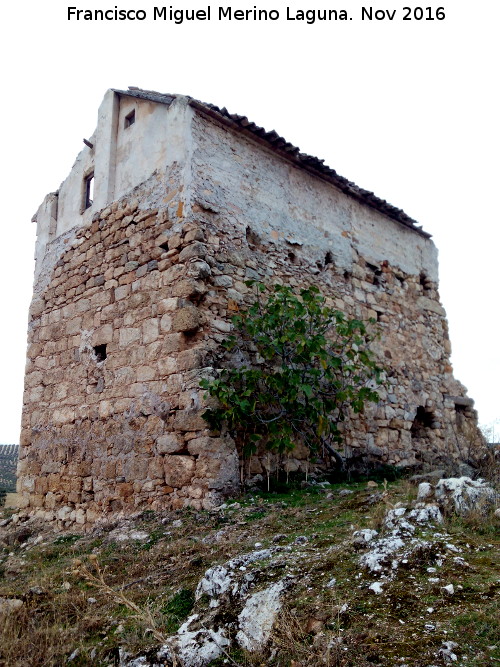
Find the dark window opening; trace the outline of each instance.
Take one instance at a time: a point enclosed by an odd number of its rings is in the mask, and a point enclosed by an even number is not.
[[[420,284],[423,288],[424,293],[425,292],[430,291],[432,288],[432,284],[429,278],[423,273],[421,273],[419,279]]]
[[[329,251],[328,251],[325,256],[324,263],[325,266],[329,264],[333,264],[333,257],[331,252]]]
[[[250,226],[246,226],[246,239],[248,244],[251,249],[258,249],[262,245],[262,241],[258,233],[252,230]]]
[[[296,254],[290,251],[289,253],[288,251],[288,258],[292,264],[297,264],[298,262],[298,260]]]
[[[168,246],[168,242],[167,242],[160,244],[159,248],[160,247],[161,248],[166,252],[168,252],[169,248]]]
[[[135,123],[135,109],[125,116],[124,127],[125,129],[129,127]]]
[[[345,272],[344,270],[343,276],[346,281],[351,279],[350,278],[352,277],[352,273],[346,270]]]
[[[382,272],[380,268],[367,262],[366,265],[369,270],[370,270],[373,284],[377,286],[381,284],[380,278],[379,278],[382,274]],[[370,278],[370,273],[369,276]]]
[[[107,352],[106,350],[107,346],[106,344],[102,344],[94,347],[94,353],[98,362],[104,361],[107,357]]]
[[[93,203],[94,195],[94,172],[86,176],[84,182],[84,208],[85,210],[91,207]]]
[[[417,412],[415,418],[411,427],[411,433],[413,437],[420,438],[424,438],[428,436],[427,430],[433,427],[434,419],[434,415],[432,411],[428,410],[422,406],[417,407]]]
[[[467,406],[460,404],[455,404],[455,415],[456,425],[461,430],[466,422],[467,416]]]

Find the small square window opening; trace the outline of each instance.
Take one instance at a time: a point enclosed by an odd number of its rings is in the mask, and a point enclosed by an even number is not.
[[[130,113],[125,116],[124,127],[125,129],[129,127],[135,123],[135,109],[133,109]]]
[[[104,361],[107,357],[107,352],[106,350],[107,346],[106,344],[102,344],[94,347],[94,353],[98,362]]]

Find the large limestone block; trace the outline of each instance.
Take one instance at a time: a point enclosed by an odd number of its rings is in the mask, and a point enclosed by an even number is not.
[[[188,442],[188,450],[191,455],[196,456],[204,456],[212,453],[227,452],[234,450],[234,445],[233,441],[215,437],[204,436],[202,437],[194,438]]]
[[[174,430],[182,431],[184,432],[202,430],[206,428],[207,424],[202,415],[203,411],[197,410],[178,410],[175,414],[172,425]]]
[[[492,507],[498,499],[498,495],[492,487],[487,484],[484,480],[473,480],[468,477],[464,476],[459,478],[453,478],[443,479],[438,482],[434,491],[435,497],[439,505],[446,510],[453,510],[458,514],[463,515],[473,511],[483,512]]]
[[[179,256],[179,262],[185,262],[191,259],[196,258],[204,258],[207,254],[207,245],[197,242],[195,242],[185,247],[181,252]]]
[[[158,453],[163,454],[170,454],[178,452],[182,450],[184,446],[184,441],[179,435],[174,432],[170,433],[167,433],[159,437],[157,440],[156,446]]]
[[[437,302],[426,297],[422,296],[417,299],[417,307],[422,308],[420,309],[428,310],[444,317],[447,315],[443,307]]]
[[[158,318],[150,318],[152,319],[145,320],[142,324],[143,343],[146,344],[153,342],[158,338],[159,333]]]
[[[219,438],[201,437],[191,440],[187,446],[190,452],[198,456],[196,463],[196,478],[201,483],[208,483],[208,488],[228,491],[237,488],[239,484],[239,461],[234,442],[228,438]]]
[[[28,504],[28,500],[24,498],[21,494],[15,493],[7,493],[5,499],[4,507],[7,509],[14,509],[26,507]]]
[[[176,455],[172,455],[166,454],[164,461],[165,481],[167,485],[178,488],[189,485],[194,474],[196,464],[194,458],[190,456]]]
[[[201,321],[201,315],[198,309],[193,306],[186,306],[181,308],[174,313],[172,319],[172,330],[175,332],[189,332],[194,331],[199,328]]]
[[[139,341],[141,336],[141,330],[138,328],[121,328],[119,335],[119,345],[121,349]]]
[[[52,414],[52,420],[55,425],[61,425],[69,423],[75,420],[75,412],[73,408],[67,407],[61,407],[61,408],[54,410]]]
[[[184,298],[188,299],[194,297],[198,297],[206,293],[207,289],[203,282],[188,278],[185,278],[175,283],[172,287],[172,295],[175,297]]]

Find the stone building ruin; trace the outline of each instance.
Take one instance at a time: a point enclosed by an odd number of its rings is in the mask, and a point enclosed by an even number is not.
[[[143,508],[208,507],[240,483],[239,458],[231,437],[210,432],[203,418],[204,394],[198,382],[217,365],[217,350],[230,329],[230,316],[251,299],[245,280],[284,281],[296,287],[316,283],[334,306],[352,316],[377,319],[382,333],[374,351],[389,371],[389,385],[379,405],[369,406],[364,415],[348,422],[344,454],[403,467],[474,461],[483,450],[472,402],[452,373],[447,323],[439,298],[437,252],[430,236],[402,211],[344,179],[318,159],[302,153],[275,132],[268,132],[243,117],[193,99],[132,88],[126,91],[108,90],[100,107],[97,126],[58,191],[47,195],[34,217],[37,227],[35,283],[31,308],[18,481],[22,507],[46,519],[57,519],[62,525],[92,523],[105,513],[130,512]],[[288,461],[291,470],[305,470],[306,461],[299,450]],[[264,473],[265,462],[256,457],[251,464],[251,474]]]

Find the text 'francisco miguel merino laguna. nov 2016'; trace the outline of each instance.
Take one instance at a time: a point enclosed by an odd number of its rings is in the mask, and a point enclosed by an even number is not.
[[[178,25],[188,21],[197,22],[209,21],[230,22],[234,21],[238,22],[297,21],[311,25],[320,22],[360,20],[377,22],[384,21],[443,21],[446,17],[445,8],[430,6],[407,6],[395,9],[378,8],[373,6],[357,8],[356,12],[344,9],[302,9],[288,7],[284,10],[272,9],[261,9],[255,6],[249,9],[234,9],[230,6],[207,7],[203,9],[180,9],[173,6],[154,7],[150,10],[140,9],[123,9],[116,6],[106,9],[92,9],[72,7],[67,7],[67,19],[71,21],[142,21],[149,20],[170,22]]]

